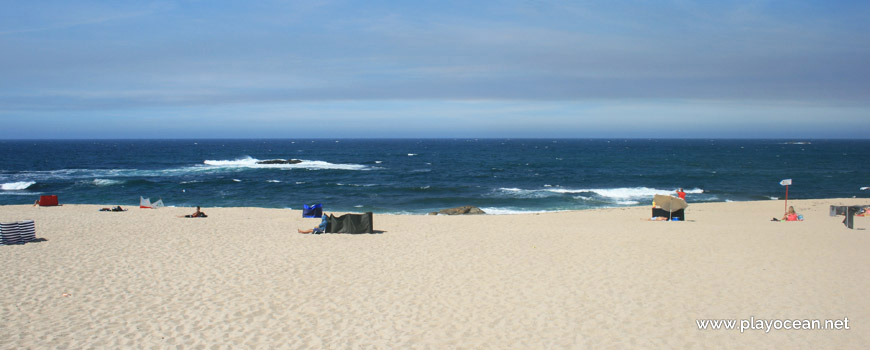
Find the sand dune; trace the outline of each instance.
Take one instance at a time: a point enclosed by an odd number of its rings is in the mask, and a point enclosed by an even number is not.
[[[0,221],[35,219],[39,242],[0,248],[0,348],[145,348],[518,349],[708,349],[715,348],[862,349],[870,345],[870,302],[866,296],[870,286],[870,218],[856,217],[856,230],[845,229],[841,217],[828,217],[828,205],[870,204],[862,199],[791,200],[806,222],[770,222],[784,211],[782,201],[691,204],[685,222],[648,222],[649,207],[639,207],[524,215],[448,216],[375,215],[375,235],[300,235],[295,229],[314,227],[319,219],[302,219],[299,211],[253,208],[204,208],[208,219],[178,219],[193,208],[137,209],[118,213],[98,212],[95,205],[65,205],[60,207],[0,206]],[[849,330],[698,330],[697,319],[850,319]]]

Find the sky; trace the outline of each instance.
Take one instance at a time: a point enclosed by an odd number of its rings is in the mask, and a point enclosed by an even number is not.
[[[478,138],[869,138],[870,131],[870,3],[863,1],[557,1],[541,0],[519,1],[20,1],[0,1],[0,139],[41,138]]]

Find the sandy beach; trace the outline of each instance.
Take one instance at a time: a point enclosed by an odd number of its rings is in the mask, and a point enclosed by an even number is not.
[[[130,209],[126,212],[98,212],[103,205],[65,205],[58,207],[0,206],[0,222],[35,219],[38,242],[0,248],[0,349],[48,348],[333,349],[725,349],[746,348],[817,349],[863,349],[870,345],[870,217],[856,217],[853,231],[828,214],[829,205],[866,205],[865,199],[789,200],[806,219],[802,222],[771,222],[783,214],[783,201],[689,204],[686,222],[649,222],[649,206],[538,214],[458,216],[374,215],[374,228],[382,233],[369,235],[302,235],[296,229],[314,227],[320,219],[303,219],[299,210],[250,208],[203,208],[209,218],[187,219],[176,217],[193,212],[193,208]],[[849,329],[699,330],[698,319],[759,320],[847,320]]]

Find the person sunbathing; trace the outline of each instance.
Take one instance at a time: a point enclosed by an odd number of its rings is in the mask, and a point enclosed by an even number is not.
[[[205,218],[208,216],[203,212],[201,210],[199,205],[198,207],[197,205],[196,210],[193,214],[181,216],[179,217],[190,218]]]
[[[803,216],[797,214],[793,206],[789,206],[788,210],[780,221],[803,221]]]
[[[120,206],[116,206],[116,207],[109,209],[111,208],[102,208],[98,211],[106,211],[119,212],[126,211],[126,209],[124,209]]]

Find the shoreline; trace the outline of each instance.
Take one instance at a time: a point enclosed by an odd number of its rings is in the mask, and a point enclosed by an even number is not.
[[[783,201],[769,201],[689,204],[686,222],[648,222],[648,206],[515,215],[374,215],[374,228],[379,234],[298,234],[295,229],[315,227],[319,219],[301,219],[301,210],[250,208],[202,208],[209,218],[177,218],[194,208],[130,209],[126,212],[99,212],[100,205],[67,205],[58,207],[0,206],[0,222],[34,219],[39,242],[0,247],[0,316],[4,321],[0,336],[9,348],[188,348],[220,346],[255,348],[683,348],[688,349],[781,348],[860,349],[868,342],[870,271],[870,218],[857,217],[853,231],[828,214],[828,205],[866,205],[867,199],[789,200],[806,219],[802,222],[772,222],[770,217],[782,217]],[[698,330],[697,319],[747,319],[849,319],[851,330],[780,330],[776,331]]]
[[[524,211],[517,210],[504,213],[487,213],[481,215],[492,216],[533,215],[541,214],[581,212],[601,210],[612,210],[646,208],[651,207],[651,199],[649,204],[643,204],[623,206],[615,206],[574,209],[546,210]],[[720,205],[743,203],[768,203],[779,202],[784,204],[783,199],[771,199],[769,200],[753,200],[737,201],[733,200],[702,202],[694,202],[688,201],[689,207],[697,206]],[[847,198],[843,197],[841,198],[828,198],[790,199],[789,203],[795,203],[817,201],[837,201],[845,203],[851,203],[857,201],[863,201],[870,206],[870,198],[855,197]],[[232,206],[225,207],[221,206],[202,206],[203,208],[226,209],[253,209],[301,211],[301,209],[289,207]],[[77,206],[103,208],[112,208],[120,204],[66,203],[62,203],[58,207],[69,206]],[[417,213],[403,212],[374,212],[375,215],[424,216],[429,215],[429,211]],[[32,204],[0,204],[0,208],[9,207],[39,207]],[[182,206],[168,205],[162,208],[170,209],[187,208],[195,208],[196,205],[188,206]],[[367,211],[356,211],[352,210],[348,211],[340,210],[342,211],[326,211],[324,212],[347,213],[363,213]],[[129,209],[144,209],[136,205],[122,205],[119,206]],[[438,209],[430,209],[436,211],[444,208]],[[865,203],[858,203],[857,205],[862,205]],[[481,209],[487,208],[490,207],[481,207]]]

